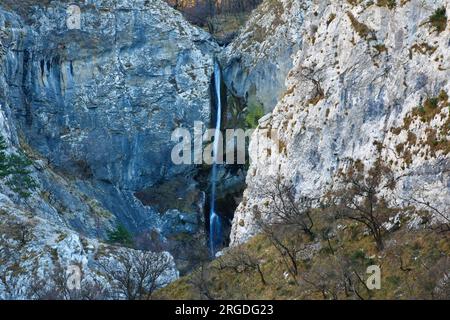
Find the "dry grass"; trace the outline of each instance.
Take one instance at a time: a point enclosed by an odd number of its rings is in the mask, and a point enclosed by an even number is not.
[[[214,261],[207,267],[208,273],[205,282],[214,298],[219,299],[324,299],[324,293],[302,281],[302,277],[313,279],[318,282],[322,281],[332,286],[336,283],[340,270],[340,264],[345,260],[354,269],[359,271],[362,277],[366,277],[365,270],[367,266],[375,264],[381,266],[381,290],[369,291],[359,286],[361,297],[365,299],[373,299],[450,298],[436,289],[448,263],[450,252],[450,234],[438,233],[427,229],[412,231],[405,226],[386,235],[386,247],[382,252],[378,252],[370,236],[366,235],[363,228],[356,224],[346,224],[331,238],[329,243],[323,239],[319,239],[321,250],[313,251],[311,259],[299,258],[300,274],[300,281],[297,283],[287,276],[282,257],[265,235],[257,235],[244,245],[225,254],[224,259],[233,255],[233,251],[244,250],[251,253],[261,264],[261,269],[267,284],[263,284],[257,272],[237,272],[232,270],[218,269],[219,261]],[[182,278],[156,293],[159,299],[197,299],[202,298],[192,280],[192,275]],[[330,227],[330,221],[322,217],[315,227],[318,234]],[[350,299],[339,285],[337,290],[331,288],[326,289],[327,294],[335,290],[336,299]],[[310,241],[307,237],[301,237],[307,247],[319,240]],[[429,271],[435,267],[434,273]]]
[[[351,22],[352,26],[359,36],[367,41],[376,40],[376,37],[374,31],[365,24],[358,21],[356,17],[349,11],[347,14]]]

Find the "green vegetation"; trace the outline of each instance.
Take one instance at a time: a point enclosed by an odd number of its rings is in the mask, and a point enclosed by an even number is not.
[[[108,242],[109,242],[113,244],[118,244],[123,245],[129,247],[133,246],[133,242],[134,243],[132,234],[121,224],[119,224],[116,229],[116,230],[108,232]]]
[[[361,0],[347,0],[348,3],[354,6],[358,5],[363,1]]]
[[[227,122],[227,129],[229,128],[233,129],[234,128],[245,128],[246,124],[245,119],[246,114],[245,113],[245,103],[244,99],[235,96],[230,93],[227,98],[227,112],[230,117]]]
[[[440,8],[436,9],[434,13],[430,16],[429,21],[430,25],[439,33],[443,31],[447,28],[447,19],[446,10],[445,6]]]
[[[396,0],[378,0],[377,3],[378,6],[386,7],[390,9],[394,9],[397,5]]]
[[[335,13],[331,13],[328,19],[327,20],[327,26],[328,26],[335,20],[336,16],[336,15]]]
[[[438,96],[426,98],[424,102],[412,111],[412,117],[418,117],[423,122],[428,123],[435,118],[435,116],[439,114],[444,107],[449,106],[448,99],[449,99],[447,94],[443,89]]]
[[[423,104],[418,106],[417,108],[413,109],[412,116],[420,118],[421,122],[427,123],[431,122],[438,114],[440,114],[443,108],[450,106],[448,94],[442,89],[438,96],[432,97],[428,97],[423,103]]]
[[[387,55],[388,51],[387,47],[383,44],[376,44],[378,45],[374,45],[374,48],[377,52],[377,56],[381,55],[382,53],[386,53]]]
[[[36,189],[37,185],[36,181],[30,176],[31,172],[28,168],[33,164],[24,154],[15,154],[13,153],[8,155],[6,152],[7,148],[5,140],[3,136],[0,136],[0,180],[5,180],[7,186],[8,186],[23,198],[28,198],[31,194],[32,190]]]
[[[247,108],[247,114],[245,119],[247,127],[251,128],[255,128],[258,126],[258,122],[260,118],[264,116],[264,109],[262,105],[257,103],[251,103]]]

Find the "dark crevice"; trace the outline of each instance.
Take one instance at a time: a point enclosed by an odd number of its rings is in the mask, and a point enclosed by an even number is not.
[[[218,165],[219,177],[227,177],[218,181],[217,185],[216,204],[216,213],[220,216],[222,224],[222,234],[221,248],[229,246],[229,237],[231,230],[231,224],[234,217],[234,213],[240,202],[243,193],[246,187],[245,182],[245,165],[225,165]],[[209,234],[211,201],[211,171],[212,167],[208,165],[202,165],[197,168],[197,174],[195,178],[199,184],[199,188],[206,193],[206,198],[204,210],[205,230],[205,234]],[[223,80],[221,89],[222,111],[222,120],[221,127],[224,138],[225,129],[229,128],[233,128],[234,124],[230,119],[228,110],[230,93]],[[211,112],[210,127],[213,128],[217,118],[216,106],[217,100],[215,89],[214,75],[212,75],[210,84],[211,106]]]

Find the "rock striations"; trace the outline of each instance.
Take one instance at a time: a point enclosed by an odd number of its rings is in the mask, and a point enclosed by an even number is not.
[[[450,3],[446,1],[397,1],[395,6],[390,6],[381,1],[281,1],[267,1],[260,9],[276,6],[281,18],[275,19],[273,11],[250,21],[241,37],[251,40],[246,44],[234,44],[236,50],[226,66],[234,71],[229,73],[227,81],[239,93],[267,78],[259,76],[259,62],[266,58],[274,68],[269,77],[280,74],[274,69],[282,70],[292,60],[292,67],[285,78],[283,91],[271,115],[266,116],[253,136],[251,149],[255,156],[247,177],[248,186],[234,219],[231,242],[236,244],[246,240],[258,231],[255,221],[265,200],[260,186],[278,176],[293,183],[299,196],[319,197],[334,189],[337,173],[348,168],[349,159],[360,160],[368,169],[381,152],[381,159],[392,168],[399,179],[396,190],[391,195],[397,206],[409,206],[412,199],[426,199],[447,216],[450,211],[449,151],[450,35],[447,17],[442,18],[439,25],[431,18],[443,6],[450,13]],[[261,152],[255,153],[259,144],[264,143],[267,128],[276,130],[280,147],[271,153]],[[271,43],[292,42],[288,47],[294,50],[290,55],[270,53],[278,48]],[[266,90],[252,92],[258,100],[264,101]],[[283,86],[275,80],[274,86],[279,92]],[[247,46],[259,49],[247,51]],[[284,52],[285,46],[277,51]]]

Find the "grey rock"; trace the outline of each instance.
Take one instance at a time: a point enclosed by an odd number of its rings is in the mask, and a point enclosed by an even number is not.
[[[168,210],[163,216],[162,234],[169,236],[177,234],[196,234],[202,226],[200,217],[195,213],[182,213],[177,210]]]
[[[448,106],[440,105],[439,113],[430,121],[422,121],[416,117],[407,129],[401,129],[405,118],[429,97],[437,97],[442,90],[450,94],[450,71],[449,28],[438,34],[424,22],[431,16],[436,8],[443,6],[450,12],[449,1],[426,1],[412,0],[392,10],[377,5],[372,1],[361,1],[357,6],[338,0],[319,1],[294,1],[298,6],[306,8],[299,11],[291,0],[274,1],[283,7],[286,17],[279,26],[273,28],[259,41],[250,38],[249,48],[272,48],[272,34],[278,34],[277,43],[291,42],[290,35],[279,35],[277,30],[289,25],[289,34],[296,34],[302,45],[296,48],[293,43],[292,68],[285,76],[286,91],[273,111],[269,122],[258,128],[252,137],[250,148],[253,160],[247,176],[247,188],[242,201],[235,214],[231,235],[232,246],[241,243],[259,231],[252,208],[268,201],[261,190],[264,184],[278,176],[294,182],[298,196],[319,197],[336,187],[336,173],[341,169],[346,170],[346,158],[361,160],[368,169],[377,157],[377,147],[374,142],[383,143],[382,158],[401,179],[387,197],[397,207],[412,205],[424,209],[421,205],[407,200],[415,198],[430,202],[446,215],[450,212],[449,155],[445,148],[432,152],[433,146],[426,142],[431,131],[435,130],[437,139],[449,140],[445,125],[450,115]],[[264,127],[274,128],[284,147],[280,153],[275,147],[270,154],[258,153],[258,145],[268,143]],[[360,37],[349,18],[348,12],[375,32],[377,40],[367,40]],[[237,72],[229,77],[229,83],[239,83],[238,88],[245,88],[246,79],[254,83],[252,72],[247,72],[246,65],[241,65],[243,82]],[[257,25],[272,26],[273,14],[260,15]],[[264,50],[251,50],[247,52],[245,61],[257,61]],[[423,44],[432,45],[436,49],[424,53],[413,49]],[[275,60],[262,62],[261,69],[270,70]],[[401,143],[411,153],[410,157],[396,150]],[[313,81],[319,82],[324,95],[317,100],[317,89]],[[408,142],[408,133],[414,133],[417,143]],[[232,51],[224,51],[230,60],[233,56]],[[377,47],[385,48],[387,52],[378,52]],[[444,218],[434,212],[435,220]],[[312,24],[317,31],[311,36]],[[273,1],[266,1],[266,6],[270,6]],[[261,218],[271,220],[270,215]]]
[[[172,130],[180,126],[191,127],[195,121],[210,122],[209,86],[213,70],[213,59],[219,48],[207,33],[188,24],[179,13],[160,0],[94,0],[81,3],[81,30],[69,30],[66,23],[69,1],[5,0],[0,3],[0,132],[7,142],[9,152],[23,152],[32,160],[31,175],[39,184],[28,199],[21,198],[0,180],[0,236],[2,251],[0,273],[6,276],[7,283],[0,282],[0,298],[38,298],[32,289],[58,272],[63,276],[67,267],[73,264],[80,266],[84,275],[83,286],[88,289],[98,285],[109,290],[112,285],[98,265],[99,257],[119,266],[119,253],[132,254],[132,249],[112,247],[100,242],[119,222],[134,232],[162,230],[169,236],[179,232],[196,233],[202,223],[194,220],[203,215],[203,208],[197,207],[188,214],[176,211],[164,216],[150,205],[144,205],[135,194],[178,176],[191,190],[195,185],[191,166],[173,166],[170,159]],[[17,241],[17,233],[2,227],[11,224],[26,225],[31,238],[23,243]],[[166,284],[179,276],[170,253],[160,253],[169,256],[173,264],[158,281]],[[49,290],[53,284],[47,281]]]
[[[213,58],[218,49],[208,33],[188,24],[180,14],[161,1],[94,1],[81,5],[81,30],[69,30],[66,25],[68,1],[54,1],[44,4],[38,1],[28,1],[26,6],[10,1],[0,10],[0,27],[2,31],[2,63],[5,74],[0,95],[0,103],[8,106],[18,128],[31,148],[48,160],[49,164],[58,175],[74,177],[73,188],[96,200],[130,230],[137,232],[153,227],[157,222],[158,216],[154,209],[144,206],[134,197],[134,193],[152,186],[157,182],[186,171],[191,168],[171,165],[171,132],[178,126],[191,127],[196,120],[208,123],[210,116],[209,89]],[[73,206],[74,202],[69,193],[47,179],[43,179],[46,188],[67,205]],[[74,219],[70,223],[78,229],[83,229],[81,221]],[[71,208],[71,211],[79,211],[83,208]],[[91,235],[93,230],[85,229]]]
[[[303,44],[303,35],[297,32],[299,26],[303,25],[306,8],[303,1],[287,0],[278,0],[276,1],[265,1],[256,9],[238,36],[220,55],[224,79],[230,91],[235,95],[246,100],[248,104],[258,104],[263,106],[266,112],[271,112],[286,90],[285,80],[288,73],[292,68],[294,55]]]

